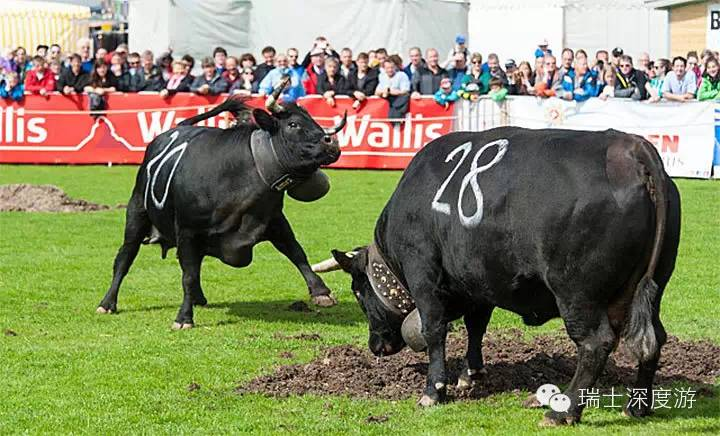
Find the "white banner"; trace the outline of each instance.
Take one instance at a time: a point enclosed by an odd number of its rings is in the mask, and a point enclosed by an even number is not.
[[[643,136],[656,146],[662,157],[667,173],[673,177],[710,178],[715,140],[714,103],[704,102],[670,103],[658,103],[654,104],[616,99],[602,100],[593,98],[581,103],[565,101],[557,98],[543,99],[532,97],[512,97],[499,104],[485,98],[477,103],[464,102],[457,105],[457,130],[482,130],[498,126],[509,125],[530,128],[562,128],[578,130],[604,130],[610,128]]]

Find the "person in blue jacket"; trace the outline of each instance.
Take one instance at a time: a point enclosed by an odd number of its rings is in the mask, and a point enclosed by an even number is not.
[[[0,98],[7,99],[11,99],[15,101],[19,101],[23,99],[24,93],[23,84],[19,82],[18,75],[14,72],[10,72],[5,75],[3,80],[0,81]]]
[[[267,73],[260,83],[258,92],[262,95],[270,95],[285,75],[289,75],[291,79],[290,84],[282,93],[282,100],[285,102],[294,102],[299,98],[306,95],[302,82],[302,78],[297,71],[289,67],[289,60],[286,55],[280,54],[275,58],[276,67]]]
[[[588,69],[587,60],[583,58],[576,59],[574,69],[567,71],[561,79],[562,89],[562,93],[561,97],[567,100],[572,100],[581,102],[597,95],[596,76]]]

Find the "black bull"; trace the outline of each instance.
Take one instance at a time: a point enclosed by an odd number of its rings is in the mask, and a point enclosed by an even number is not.
[[[445,397],[445,343],[447,322],[463,317],[468,333],[466,364],[457,386],[465,388],[484,372],[481,345],[493,308],[499,307],[519,314],[527,325],[539,325],[560,315],[571,339],[577,344],[578,361],[575,374],[565,393],[572,404],[567,412],[549,411],[544,422],[554,424],[580,421],[579,390],[591,388],[603,369],[608,356],[622,336],[640,363],[635,387],[649,394],[666,334],[659,317],[660,300],[674,267],[680,232],[680,200],[677,188],[665,172],[660,157],[651,144],[640,137],[615,131],[595,132],[526,129],[507,127],[478,133],[458,132],[438,138],[415,156],[377,221],[373,245],[348,253],[333,250],[333,258],[314,267],[318,272],[341,268],[352,275],[352,289],[369,321],[369,347],[377,355],[393,354],[410,343],[403,320],[416,306],[419,316],[418,335],[426,345],[430,362],[426,388],[419,404],[432,405]],[[636,402],[626,407],[626,413],[642,417],[650,412],[649,403]]]
[[[294,183],[319,179],[321,183],[325,180],[317,168],[336,161],[341,153],[334,135],[341,129],[345,121],[332,129],[322,129],[304,109],[291,103],[283,107],[276,103],[274,95],[269,98],[267,106],[271,114],[259,109],[251,110],[240,101],[231,99],[209,112],[187,120],[177,127],[156,137],[147,148],[127,209],[124,241],[115,259],[112,282],[97,311],[101,313],[116,313],[119,287],[135,258],[141,244],[154,226],[160,231],[164,257],[168,248],[177,246],[177,255],[182,271],[183,300],[173,328],[189,328],[193,326],[193,306],[207,303],[200,284],[200,268],[204,256],[215,257],[232,266],[243,267],[251,264],[253,246],[262,241],[269,241],[298,268],[305,280],[314,303],[323,306],[334,305],[335,301],[321,278],[311,270],[306,257],[282,211],[285,189],[293,190]],[[232,111],[241,120],[235,127],[224,129],[191,126],[197,122],[224,111]],[[306,182],[296,187],[307,196]]]

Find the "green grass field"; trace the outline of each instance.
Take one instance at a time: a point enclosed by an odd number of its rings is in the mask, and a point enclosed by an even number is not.
[[[349,279],[338,271],[325,277],[341,304],[313,315],[285,310],[293,300],[307,300],[305,284],[291,264],[268,244],[257,246],[252,266],[236,270],[210,258],[204,262],[203,286],[211,306],[194,310],[198,328],[177,332],[169,330],[181,301],[180,269],[173,256],[161,261],[158,247],[143,247],[120,292],[118,315],[96,315],[95,309],[110,282],[112,261],[122,239],[124,209],[84,214],[0,213],[0,330],[12,329],[18,336],[0,335],[0,434],[90,433],[95,434],[159,433],[192,434],[297,432],[302,433],[521,434],[546,431],[537,426],[543,412],[519,407],[526,394],[509,393],[478,401],[452,403],[426,410],[417,409],[414,399],[396,402],[308,396],[279,399],[233,393],[235,386],[283,364],[309,361],[325,347],[349,343],[366,346],[367,325],[349,290]],[[662,317],[668,332],[685,339],[706,338],[720,344],[720,182],[678,180],[684,204],[682,238],[677,268],[663,300]],[[400,176],[400,172],[330,171],[333,189],[325,199],[308,205],[288,200],[286,211],[312,262],[326,258],[331,248],[350,248],[370,241],[376,218]],[[91,167],[0,166],[0,183],[56,184],[73,197],[111,205],[127,202],[137,167]],[[681,432],[720,434],[720,387],[714,397],[701,397],[692,409],[661,410],[650,419],[634,420],[622,417],[616,409],[587,409],[579,427],[549,430],[553,433],[601,433],[666,434]],[[563,325],[557,319],[535,330],[523,326],[518,316],[497,309],[489,328],[518,327],[532,333],[556,332]],[[275,334],[319,333],[323,340],[313,342],[273,338]],[[366,423],[368,415],[389,415],[387,423]],[[291,361],[278,355],[288,349],[296,356]],[[190,393],[186,387],[195,381],[201,388]]]

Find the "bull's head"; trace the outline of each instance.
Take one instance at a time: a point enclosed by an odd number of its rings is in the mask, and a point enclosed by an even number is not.
[[[402,350],[407,343],[414,349],[418,351],[424,347],[421,331],[421,326],[416,311],[412,312],[411,316],[394,310],[372,286],[368,274],[368,247],[363,247],[346,253],[336,250],[331,251],[334,257],[312,266],[315,272],[322,273],[341,269],[351,275],[352,281],[351,289],[367,318],[369,325],[369,349],[377,356],[385,356],[394,354]]]
[[[266,108],[268,112],[258,109],[253,110],[253,117],[256,124],[262,129],[271,134],[278,158],[283,165],[293,172],[304,173],[310,173],[322,165],[327,165],[337,161],[340,155],[340,148],[334,135],[343,128],[346,122],[346,114],[339,124],[329,129],[323,129],[308,113],[305,109],[293,103],[279,103],[278,99],[282,91],[289,82],[290,77],[286,75],[266,101]]]

